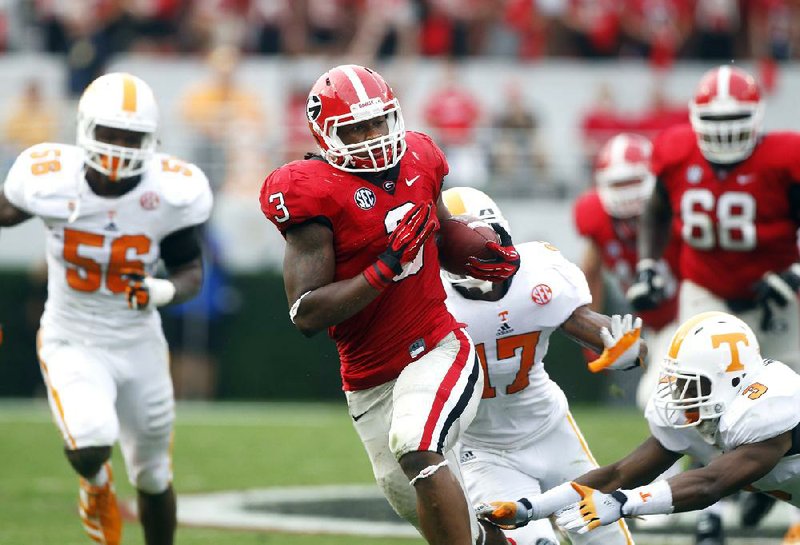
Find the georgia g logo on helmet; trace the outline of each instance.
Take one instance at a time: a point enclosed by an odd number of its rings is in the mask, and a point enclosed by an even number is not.
[[[318,95],[310,95],[308,98],[306,111],[309,122],[313,122],[318,118],[320,114],[322,109],[321,100]]]
[[[320,76],[309,93],[306,111],[311,131],[325,160],[334,167],[349,172],[376,172],[386,170],[396,165],[404,155],[406,148],[404,123],[399,103],[392,90],[380,74],[366,67],[351,64],[337,66]],[[350,126],[378,118],[385,118],[387,132],[361,141],[344,143],[338,131],[345,126]]]

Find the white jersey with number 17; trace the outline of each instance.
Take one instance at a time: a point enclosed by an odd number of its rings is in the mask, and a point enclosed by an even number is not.
[[[125,195],[118,197],[101,197],[92,192],[85,178],[84,150],[76,146],[44,142],[27,149],[18,156],[6,179],[3,190],[10,203],[27,213],[40,218],[46,227],[46,249],[48,269],[48,298],[41,322],[45,333],[97,344],[111,344],[139,339],[161,324],[156,311],[133,311],[128,308],[125,293],[126,283],[122,276],[129,268],[153,274],[159,260],[161,240],[175,231],[205,222],[211,212],[212,196],[207,178],[197,167],[163,154],[156,154],[150,161],[138,185]]]
[[[549,378],[542,361],[547,352],[550,336],[578,307],[591,303],[591,297],[585,277],[578,267],[564,258],[556,248],[544,242],[529,242],[517,246],[521,259],[521,265],[506,295],[498,301],[490,301],[467,299],[459,293],[445,280],[448,308],[459,321],[466,323],[484,369],[485,380],[483,394],[477,416],[462,437],[463,444],[480,448],[509,448],[533,441],[547,433],[557,423],[562,421],[568,406],[565,395],[558,385]]]

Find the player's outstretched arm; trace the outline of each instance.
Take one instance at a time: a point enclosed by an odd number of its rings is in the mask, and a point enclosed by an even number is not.
[[[701,509],[711,505],[726,496],[759,479],[772,470],[791,445],[791,431],[762,442],[743,445],[713,460],[708,466],[683,473],[666,481],[660,480],[631,490],[618,488],[608,493],[577,483],[572,483],[574,489],[581,496],[580,500],[557,514],[557,524],[569,531],[582,534],[601,526],[613,523],[623,517],[653,514],[664,514]]]
[[[32,216],[21,210],[9,202],[9,201],[1,189],[0,190],[0,227],[8,227],[16,225],[25,221]]]
[[[704,508],[758,480],[772,470],[791,447],[791,430],[762,442],[742,445],[716,458],[704,467],[684,472],[668,480],[672,493],[674,512],[690,511]]]
[[[647,354],[647,345],[641,337],[641,320],[630,315],[623,316],[619,315],[609,316],[592,311],[587,304],[577,308],[573,313],[561,326],[562,331],[568,336],[580,344],[600,354],[600,357],[589,364],[589,368],[593,373],[605,369],[624,370],[639,366]]]
[[[577,483],[605,492],[610,492],[616,489],[636,487],[651,482],[676,462],[683,455],[668,450],[655,438],[650,436],[633,451],[625,457],[614,463],[594,469],[575,479]]]
[[[475,505],[477,516],[508,529],[523,526],[531,521],[547,517],[580,501],[582,497],[580,491],[589,490],[611,492],[623,487],[634,487],[650,482],[673,464],[682,455],[666,450],[654,437],[650,437],[630,454],[618,462],[595,469],[579,477],[574,482],[566,482],[539,495],[522,498],[516,501],[494,501]]]

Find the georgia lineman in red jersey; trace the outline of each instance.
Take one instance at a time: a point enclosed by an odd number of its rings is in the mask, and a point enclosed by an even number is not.
[[[628,296],[635,308],[646,308],[662,298],[664,281],[653,265],[663,253],[671,232],[679,234],[683,242],[680,258],[679,320],[683,322],[693,315],[709,311],[731,312],[743,320],[754,331],[763,350],[796,370],[800,370],[800,313],[797,296],[800,279],[797,231],[800,220],[800,134],[787,132],[759,134],[764,107],[759,88],[752,76],[737,67],[722,66],[705,73],[690,104],[690,125],[677,126],[662,133],[655,141],[651,167],[658,180],[640,226],[637,282],[629,289]]]
[[[482,374],[471,340],[445,307],[434,234],[441,219],[450,216],[439,195],[448,166],[444,155],[426,135],[405,131],[400,107],[391,89],[377,72],[357,65],[341,65],[323,74],[311,89],[307,104],[308,122],[322,154],[282,166],[267,177],[259,196],[263,212],[285,237],[284,280],[292,321],[307,337],[327,327],[339,350],[343,383],[354,424],[371,459],[377,482],[397,513],[416,526],[430,544],[507,543],[497,528],[479,526],[466,501],[452,447],[474,416],[481,393]],[[506,233],[501,232],[501,244],[489,243],[497,258],[471,261],[470,275],[491,281],[503,281],[519,268],[519,257]],[[451,504],[449,497],[462,499]]]
[[[652,260],[662,255],[670,234],[669,223],[675,221],[674,232],[679,233],[684,243],[680,255],[680,273],[683,279],[680,290],[679,309],[681,321],[700,312],[714,310],[734,312],[755,330],[764,351],[796,368],[800,368],[800,322],[797,305],[797,289],[800,285],[800,268],[796,232],[800,223],[800,134],[787,132],[758,135],[764,108],[758,87],[751,75],[735,67],[723,66],[706,73],[690,106],[692,124],[675,127],[666,131],[655,141],[651,167],[657,178],[657,185],[641,225],[639,244],[638,286],[630,294],[633,304],[641,307],[659,296],[658,275],[652,268]]]
[[[604,296],[603,269],[611,273],[625,292],[632,284],[637,260],[637,229],[644,206],[654,187],[655,179],[649,169],[652,145],[646,137],[630,133],[621,133],[607,141],[598,154],[594,173],[595,187],[580,196],[573,207],[576,229],[588,241],[582,262],[582,268],[593,296],[592,310],[602,311]],[[678,266],[679,239],[672,238],[663,258],[657,262],[658,269],[666,282],[664,299],[657,307],[636,313],[642,319],[645,329],[643,333],[648,342],[651,364],[647,366],[637,389],[637,404],[643,410],[658,380],[658,365],[653,365],[665,350],[674,331],[677,314],[677,283],[674,272]]]

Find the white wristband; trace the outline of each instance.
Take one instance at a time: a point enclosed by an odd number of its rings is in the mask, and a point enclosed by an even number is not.
[[[298,297],[298,299],[294,302],[290,308],[289,313],[290,320],[295,324],[295,319],[298,312],[301,301],[313,290],[309,290]]]
[[[170,303],[174,298],[176,291],[175,285],[170,281],[166,279],[161,279],[149,277],[146,277],[143,282],[146,288],[148,289],[150,301],[148,306],[153,307],[159,307]]]
[[[642,270],[653,269],[656,267],[657,261],[651,258],[643,258],[637,262],[636,269],[637,272],[641,272]]]
[[[669,514],[673,512],[672,495],[671,488],[666,480],[660,480],[648,485],[631,490],[620,490],[628,499],[622,509],[623,515],[630,516],[657,514]]]
[[[566,482],[547,491],[540,495],[528,498],[532,507],[529,513],[529,519],[534,520],[546,517],[563,508],[580,500],[580,495],[572,486],[570,482]]]

